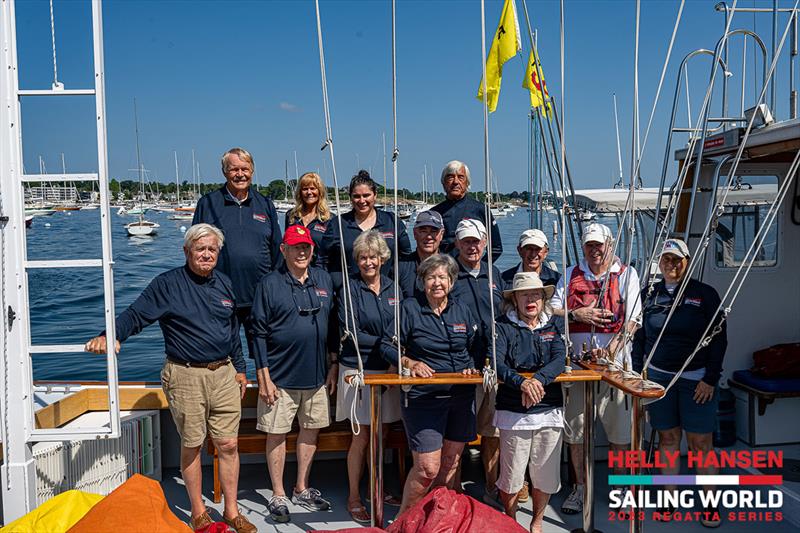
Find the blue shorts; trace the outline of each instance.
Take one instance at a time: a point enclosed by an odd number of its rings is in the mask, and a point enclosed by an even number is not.
[[[413,398],[401,404],[402,417],[410,449],[415,452],[424,453],[442,449],[443,440],[458,442],[470,442],[476,438],[476,420],[474,387],[470,387],[471,392],[465,393],[460,393],[444,398],[427,397]]]
[[[718,403],[719,399],[719,387],[715,387],[714,394],[710,400],[702,404],[698,404],[693,398],[698,381],[679,378],[677,382],[662,399],[647,406],[651,425],[654,429],[663,431],[677,427],[681,427],[686,432],[702,434],[712,433],[715,429]],[[666,387],[674,376],[670,374],[651,369],[648,372],[648,378]]]

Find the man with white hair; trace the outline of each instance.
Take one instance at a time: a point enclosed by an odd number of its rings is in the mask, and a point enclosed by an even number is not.
[[[492,249],[492,257],[495,262],[501,255],[503,250],[500,232],[495,220],[489,214],[489,220],[486,219],[486,206],[467,195],[470,185],[470,172],[466,164],[456,159],[447,163],[441,173],[441,182],[447,199],[431,208],[441,214],[443,220],[445,232],[440,247],[440,253],[450,253],[455,249],[456,229],[460,221],[467,219],[474,219],[479,220],[487,227],[491,227]]]
[[[187,231],[184,238],[185,265],[165,272],[153,279],[137,300],[116,318],[116,352],[120,351],[120,343],[158,320],[164,336],[166,360],[161,373],[162,387],[181,440],[181,471],[191,505],[191,527],[195,530],[205,530],[213,524],[203,501],[200,451],[208,432],[219,454],[220,479],[225,499],[223,518],[225,522],[239,533],[256,533],[256,528],[238,511],[237,490],[239,470],[238,439],[241,405],[247,383],[234,295],[230,278],[215,269],[224,240],[222,231],[208,224],[195,224]],[[107,353],[106,337],[103,333],[86,343],[85,350],[94,353]]]
[[[564,316],[565,300],[568,313],[570,339],[575,354],[582,356],[585,348],[594,358],[601,357],[621,365],[631,365],[631,343],[633,334],[641,322],[641,303],[639,293],[639,278],[635,269],[622,263],[619,257],[612,256],[613,237],[609,227],[594,222],[584,229],[582,240],[583,258],[578,265],[567,268],[557,287],[551,302],[555,315]],[[583,437],[584,395],[582,387],[571,387],[565,407],[565,440],[568,444],[576,482],[576,486],[562,505],[562,511],[568,514],[578,513],[582,511],[585,482],[583,475]],[[629,448],[630,442],[631,416],[624,394],[604,383],[599,383],[596,397],[598,414],[612,449],[621,451]]]
[[[549,267],[545,261],[549,252],[549,243],[545,233],[538,229],[529,229],[522,232],[520,236],[517,248],[521,261],[518,265],[507,270],[502,273],[502,277],[506,286],[512,284],[515,274],[519,272],[535,272],[545,285],[550,285],[555,286],[559,281],[561,274]]]

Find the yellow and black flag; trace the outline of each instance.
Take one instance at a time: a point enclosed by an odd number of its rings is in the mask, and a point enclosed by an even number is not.
[[[518,53],[521,49],[521,42],[519,25],[514,0],[505,0],[499,24],[490,48],[486,62],[486,72],[487,104],[489,112],[494,112],[497,106],[501,85],[503,64]],[[476,97],[483,102],[483,78]]]
[[[551,117],[552,110],[548,92],[544,78],[543,70],[537,52],[533,49],[530,54],[522,86],[530,91],[531,106],[535,108],[543,106],[546,102],[546,113]],[[541,82],[540,78],[541,73]]]

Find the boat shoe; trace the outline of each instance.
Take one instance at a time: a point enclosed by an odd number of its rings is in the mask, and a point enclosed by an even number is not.
[[[224,523],[236,531],[236,533],[257,533],[257,528],[243,516],[240,512],[235,518],[231,519],[223,516]]]

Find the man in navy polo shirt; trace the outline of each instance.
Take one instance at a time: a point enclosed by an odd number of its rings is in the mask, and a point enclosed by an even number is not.
[[[286,450],[286,434],[290,432],[296,414],[300,425],[297,441],[297,477],[292,497],[294,503],[315,511],[330,510],[330,503],[323,498],[318,490],[309,486],[309,476],[320,428],[327,427],[330,423],[328,395],[334,394],[338,376],[338,363],[333,352],[329,363],[329,346],[338,348],[338,331],[331,312],[334,295],[331,277],[325,270],[309,266],[314,246],[308,229],[300,224],[287,228],[280,249],[285,259],[284,265],[261,279],[256,289],[252,312],[256,364],[259,389],[257,430],[267,432],[266,453],[273,494],[268,505],[270,516],[277,522],[288,522],[290,517],[283,479]]]
[[[517,250],[521,260],[517,265],[503,272],[502,277],[505,285],[510,286],[513,282],[515,274],[519,272],[534,272],[538,274],[542,282],[546,286],[550,285],[555,286],[559,281],[561,274],[548,266],[545,261],[549,251],[549,243],[545,233],[538,229],[529,229],[522,232],[519,239]]]
[[[117,353],[121,343],[158,320],[163,333],[167,360],[161,372],[162,387],[173,419],[181,439],[181,472],[191,504],[191,527],[198,531],[207,529],[213,522],[207,512],[202,495],[201,447],[209,434],[219,452],[221,485],[225,498],[223,519],[239,533],[256,533],[256,528],[238,511],[237,494],[239,459],[237,447],[241,405],[247,383],[233,292],[229,278],[215,269],[224,238],[221,231],[208,224],[192,225],[183,238],[186,265],[166,272],[153,279],[137,300],[117,317],[115,327]],[[105,333],[86,342],[86,350],[93,353],[107,353]]]
[[[444,222],[445,233],[440,248],[441,253],[450,253],[454,251],[456,238],[456,229],[460,221],[466,219],[478,219],[487,227],[491,228],[492,246],[492,259],[497,262],[503,250],[499,228],[491,215],[486,220],[486,209],[485,205],[469,197],[468,192],[470,185],[470,173],[466,164],[457,160],[447,162],[441,174],[441,182],[447,199],[431,208],[441,214]]]
[[[423,289],[417,275],[417,269],[420,263],[432,255],[439,252],[439,248],[444,234],[444,226],[441,215],[437,212],[430,209],[418,214],[414,223],[413,233],[416,244],[416,250],[407,257],[401,257],[399,264],[400,278],[399,282],[404,298],[409,298],[417,294],[422,294]]]
[[[238,320],[245,328],[249,356],[253,357],[253,340],[249,319],[256,285],[262,276],[272,271],[280,257],[279,251],[280,231],[277,214],[272,201],[261,194],[252,185],[254,162],[250,153],[241,148],[231,148],[222,157],[222,170],[227,182],[219,189],[203,196],[197,205],[192,224],[203,222],[211,224],[222,230],[225,235],[226,247],[221,251],[218,269],[231,278],[236,299]]]

